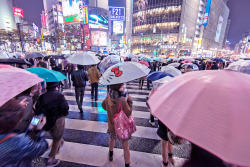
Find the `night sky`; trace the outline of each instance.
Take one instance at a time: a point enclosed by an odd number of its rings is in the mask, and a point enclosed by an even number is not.
[[[247,31],[248,28],[250,28],[250,0],[229,0],[228,7],[229,5],[230,10],[230,14],[229,18],[232,20],[229,32],[228,39],[232,45],[232,48],[241,38],[243,33]],[[24,15],[26,20],[33,22],[38,26],[41,27],[41,19],[40,15],[43,9],[43,0],[13,0],[14,7],[18,7],[23,9],[24,11]],[[125,0],[109,0],[109,5],[112,6],[125,6],[126,3]]]

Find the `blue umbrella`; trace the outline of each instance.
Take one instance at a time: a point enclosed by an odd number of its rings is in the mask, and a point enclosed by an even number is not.
[[[67,79],[67,77],[60,72],[52,70],[46,69],[47,68],[37,67],[33,67],[35,68],[31,68],[25,69],[28,71],[32,73],[35,73],[36,74],[41,78],[45,79],[45,82],[59,82],[65,79]]]
[[[158,80],[167,76],[171,77],[175,77],[171,75],[164,72],[156,71],[151,73],[147,76],[148,81],[149,80],[154,81]]]

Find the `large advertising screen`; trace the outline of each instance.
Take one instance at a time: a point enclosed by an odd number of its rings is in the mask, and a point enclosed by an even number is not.
[[[109,7],[109,11],[111,11],[111,20],[125,20],[125,8],[123,7]]]
[[[217,29],[215,38],[215,42],[219,42],[220,37],[223,24],[223,20],[224,20],[222,16],[220,16],[219,19]]]
[[[118,34],[123,34],[124,26],[124,22],[122,21],[113,21],[113,33]]]
[[[64,17],[77,15],[78,14],[82,14],[82,7],[83,3],[82,0],[62,0],[62,4],[63,14]]]
[[[94,46],[107,46],[108,44],[108,37],[107,35],[108,33],[104,31],[91,31],[91,45]]]
[[[95,28],[104,29],[108,29],[108,18],[107,16],[99,15],[90,15],[89,18],[89,28]]]

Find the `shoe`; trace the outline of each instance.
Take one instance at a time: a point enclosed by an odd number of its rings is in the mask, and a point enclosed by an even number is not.
[[[52,161],[46,163],[46,167],[52,167],[57,166],[60,162],[60,160],[53,159]]]
[[[108,154],[109,160],[109,161],[113,161],[113,150],[111,153],[109,150],[109,156]]]
[[[155,126],[155,122],[151,122],[149,119],[149,124],[150,122],[151,126]]]
[[[95,99],[95,101],[98,101],[98,99]]]
[[[92,95],[91,99],[93,100],[94,98]]]
[[[161,163],[161,167],[167,167],[169,165],[165,166],[163,163],[163,160]],[[167,163],[168,165],[168,162]]]
[[[80,113],[83,113],[83,109],[80,109]]]

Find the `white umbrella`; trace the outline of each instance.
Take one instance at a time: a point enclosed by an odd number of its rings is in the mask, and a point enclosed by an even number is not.
[[[131,59],[131,62],[138,62],[138,58],[135,58],[135,57]]]
[[[163,84],[172,80],[173,80],[173,77],[166,76],[166,77],[160,79],[152,82],[154,90],[155,89],[156,89],[162,85]]]
[[[7,52],[4,51],[0,51],[0,58],[2,59],[6,59],[10,58]]]
[[[150,69],[146,67],[146,66],[136,62],[122,62],[112,66],[106,70],[100,80],[100,83],[103,85],[110,85],[128,82],[134,80],[148,75],[150,71]]]
[[[181,64],[179,63],[172,63],[167,66],[170,66],[177,67]]]
[[[99,58],[89,53],[85,52],[80,52],[82,53],[75,53],[71,56],[67,58],[67,60],[69,63],[83,65],[92,65],[97,64],[101,61],[98,59]]]
[[[183,73],[181,71],[172,66],[163,66],[161,69],[161,71],[166,73],[170,74],[175,77],[176,76],[180,75]]]

